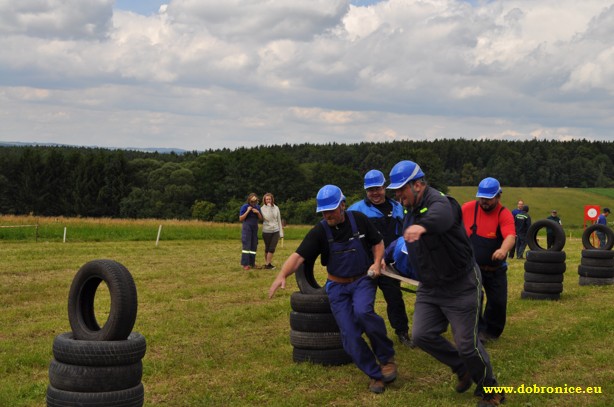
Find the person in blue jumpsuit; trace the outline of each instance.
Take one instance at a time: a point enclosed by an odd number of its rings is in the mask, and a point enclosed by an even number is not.
[[[505,399],[505,393],[485,393],[484,386],[497,386],[488,353],[477,336],[482,285],[480,271],[475,261],[472,247],[464,227],[460,205],[452,198],[429,186],[419,165],[413,161],[403,160],[394,166],[389,175],[390,183],[387,188],[395,190],[396,199],[407,208],[408,213],[405,219],[403,237],[407,244],[408,258],[420,281],[416,294],[412,332],[412,340],[415,345],[449,367],[456,374],[458,379],[455,389],[459,394],[469,390],[473,383],[477,384],[474,394],[481,397],[477,406],[500,405]],[[442,335],[449,325],[452,329],[454,344]]]
[[[403,235],[386,247],[384,258],[385,262],[393,267],[400,275],[416,280],[418,280],[418,277],[415,271],[412,267],[409,261],[406,242],[405,242]]]
[[[244,270],[249,270],[255,266],[255,259],[257,251],[258,239],[258,225],[262,218],[261,209],[258,203],[258,196],[254,193],[250,193],[246,203],[241,206],[239,213],[239,219],[242,223],[242,249],[241,264]]]
[[[369,390],[375,393],[383,393],[386,384],[396,380],[397,368],[394,358],[393,342],[388,338],[384,320],[373,310],[377,286],[375,278],[379,277],[384,248],[381,235],[365,215],[358,212],[345,212],[345,198],[339,188],[333,185],[326,185],[319,190],[316,199],[317,207],[316,211],[322,213],[323,219],[309,231],[297,249],[284,263],[282,268],[269,289],[269,298],[272,298],[277,289],[285,288],[287,277],[296,271],[302,263],[312,264],[320,255],[322,264],[327,268],[328,276],[325,288],[329,298],[332,313],[340,329],[343,348],[352,358],[357,367],[370,378]],[[363,337],[363,332],[371,343],[370,347]]]
[[[608,208],[604,208],[595,223],[607,226],[607,217],[610,213],[610,209]],[[605,248],[607,242],[607,238],[605,233],[600,231],[596,231],[597,236],[599,241],[599,247],[601,248]]]
[[[347,210],[360,212],[366,215],[373,223],[383,237],[386,248],[401,235],[404,215],[404,210],[401,204],[386,197],[385,176],[381,171],[373,169],[367,172],[364,177],[364,188],[366,192],[366,198],[351,205]],[[406,346],[411,347],[411,339],[409,335],[409,324],[399,280],[384,276],[380,276],[376,281],[384,296],[387,306],[388,319],[400,342]]]

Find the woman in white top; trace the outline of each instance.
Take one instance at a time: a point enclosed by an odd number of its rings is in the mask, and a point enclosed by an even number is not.
[[[270,193],[266,193],[263,197],[263,204],[261,208],[263,219],[262,235],[265,245],[265,269],[275,269],[275,266],[271,262],[279,239],[284,237],[280,212],[279,207],[275,205],[273,195]]]

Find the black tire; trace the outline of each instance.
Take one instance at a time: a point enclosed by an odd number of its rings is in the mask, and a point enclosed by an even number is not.
[[[527,241],[528,245],[531,250],[540,251],[540,250],[561,251],[565,244],[565,235],[562,226],[558,223],[549,219],[541,219],[531,224],[527,232]],[[553,246],[549,249],[544,248],[539,245],[537,241],[537,234],[541,229],[546,227],[553,230],[554,234]]]
[[[614,268],[599,267],[580,265],[578,267],[578,273],[580,276],[596,278],[614,278]]]
[[[566,270],[566,263],[541,263],[526,261],[524,264],[524,270],[527,272],[543,274],[563,274]]]
[[[138,362],[144,357],[146,350],[146,341],[144,336],[137,332],[132,332],[125,341],[94,341],[76,340],[72,333],[66,333],[56,336],[53,343],[53,354],[55,359],[60,362],[69,364],[87,366],[103,366],[130,365]]]
[[[581,262],[580,264],[584,266],[598,267],[607,268],[614,268],[614,259],[604,258],[581,257]]]
[[[290,326],[293,330],[305,332],[339,332],[339,328],[332,314],[320,313],[301,313],[293,311],[290,314]]]
[[[290,301],[292,310],[297,312],[312,313],[331,313],[330,303],[327,294],[304,294],[298,291],[291,294]]]
[[[132,330],[137,316],[137,293],[134,281],[129,271],[121,264],[112,260],[93,260],[82,266],[74,278],[70,289],[68,301],[68,317],[75,338],[80,340],[101,341],[126,340]],[[96,319],[94,308],[94,298],[99,285],[103,280],[107,285],[111,299],[110,313],[106,322],[101,328]]]
[[[581,253],[582,258],[608,259],[614,259],[614,251],[609,251],[598,249],[583,249]]]
[[[580,286],[601,285],[614,285],[614,278],[599,278],[580,276],[579,279],[579,284]]]
[[[49,367],[49,382],[55,389],[77,392],[105,392],[123,390],[137,386],[141,382],[142,376],[142,362],[140,361],[131,365],[109,366],[87,366],[67,364],[59,362],[53,359]]]
[[[537,293],[554,294],[563,292],[563,283],[548,283],[528,282],[524,282],[524,290],[527,292]]]
[[[137,386],[123,390],[107,392],[74,392],[57,389],[50,384],[47,388],[47,396],[46,394],[47,407],[65,407],[69,406],[74,407],[78,406],[97,407],[139,407],[143,406],[144,400],[144,388],[141,382]]]
[[[321,295],[326,294],[324,287],[320,286],[316,280],[314,274],[313,264],[303,264],[296,270],[295,275],[297,284],[301,293],[306,294],[319,294]]]
[[[290,332],[290,342],[294,347],[302,349],[333,349],[342,348],[342,344],[341,337],[339,332],[304,332],[292,330]]]
[[[541,283],[562,283],[564,279],[564,274],[542,274],[538,273],[524,272],[524,282]]]
[[[556,294],[536,293],[525,291],[523,290],[521,293],[521,299],[547,300],[559,300],[560,298],[560,293]]]
[[[584,248],[586,249],[607,250],[611,250],[614,246],[614,231],[606,225],[598,224],[594,224],[587,227],[584,231],[582,235],[582,243]],[[602,248],[593,246],[590,240],[592,234],[598,231],[604,233],[606,236],[606,242],[605,247]]]
[[[566,255],[565,251],[538,250],[531,250],[526,253],[526,260],[531,262],[546,263],[564,263],[566,259]]]
[[[343,348],[318,350],[312,349],[302,349],[294,347],[293,350],[293,362],[309,362],[329,366],[337,366],[352,363],[351,357],[345,352]]]

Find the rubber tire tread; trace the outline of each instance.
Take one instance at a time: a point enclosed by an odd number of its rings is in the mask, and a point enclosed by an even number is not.
[[[55,389],[76,392],[105,392],[123,390],[137,386],[141,382],[143,369],[141,361],[130,365],[108,366],[88,366],[67,364],[59,362],[54,359],[50,362],[49,371],[49,382]]]
[[[610,268],[614,268],[614,259],[602,258],[581,257],[581,260],[580,265],[593,267]]]
[[[579,284],[580,286],[609,285],[614,285],[614,278],[597,278],[591,277],[579,276]]]
[[[297,312],[314,313],[331,313],[330,302],[327,294],[304,294],[299,291],[293,292],[290,297],[290,302],[292,310]]]
[[[547,300],[559,300],[560,298],[560,293],[558,294],[554,294],[538,293],[530,292],[523,290],[521,293],[521,299]]]
[[[71,328],[75,338],[81,340],[101,341],[124,340],[128,337],[132,330],[137,317],[137,295],[135,283],[129,271],[121,264],[112,260],[100,259],[91,261],[82,266],[75,276],[70,287],[68,302],[68,315]],[[104,325],[100,327],[96,319],[94,309],[94,298],[99,285],[103,280],[107,285],[111,299],[109,315]]]
[[[328,314],[324,313],[303,313],[291,311],[290,316],[290,325],[291,329],[304,332],[339,332],[339,328],[332,313]]]
[[[584,258],[607,259],[614,259],[614,251],[610,251],[598,249],[583,249],[580,255]]]
[[[292,346],[302,349],[334,349],[343,347],[340,332],[306,332],[291,330],[290,333],[290,342]]]
[[[594,224],[589,226],[583,231],[582,238],[582,242],[584,249],[603,250],[611,250],[614,246],[614,232],[611,228],[606,225],[600,224]],[[590,236],[597,231],[602,232],[606,234],[606,244],[604,248],[597,247],[593,246],[590,240]]]
[[[596,267],[592,266],[578,265],[578,274],[583,277],[600,278],[614,278],[614,268],[610,267]]]
[[[528,245],[531,250],[540,251],[548,250],[551,251],[562,251],[564,247],[566,238],[562,226],[558,223],[549,219],[541,219],[533,223],[532,223],[527,232],[527,241]],[[554,239],[553,246],[549,249],[544,248],[539,245],[537,241],[537,235],[540,230],[546,227],[552,229],[554,233]]]
[[[52,348],[54,357],[59,362],[76,365],[91,366],[105,366],[128,365],[136,363],[142,359],[146,352],[146,341],[144,336],[137,332],[132,332],[125,341],[94,341],[76,340],[71,332],[58,335],[54,340]]]
[[[352,358],[345,352],[343,348],[319,350],[311,349],[302,349],[294,347],[293,350],[293,361],[298,363],[303,362],[308,362],[328,366],[338,366],[353,363]]]
[[[47,407],[77,407],[81,406],[94,407],[141,407],[144,403],[144,388],[141,382],[137,386],[123,390],[108,392],[73,392],[57,389],[48,384],[46,397]]]
[[[524,282],[524,291],[528,292],[537,293],[554,294],[563,292],[563,283],[544,283],[528,282]]]
[[[541,263],[526,261],[524,264],[524,271],[527,272],[542,274],[563,274],[566,270],[566,263]]]
[[[531,262],[546,263],[564,263],[566,259],[566,255],[565,251],[538,250],[531,250],[526,252],[526,260]]]
[[[326,294],[324,287],[320,286],[316,280],[314,274],[314,269],[313,264],[307,264],[303,263],[303,264],[299,266],[295,273],[295,276],[300,292],[304,294]]]
[[[564,279],[564,274],[546,274],[526,272],[524,274],[524,281],[534,283],[562,283]]]

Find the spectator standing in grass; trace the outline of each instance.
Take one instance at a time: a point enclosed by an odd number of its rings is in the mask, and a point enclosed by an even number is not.
[[[546,228],[547,238],[547,248],[549,249],[553,246],[555,238],[555,234],[553,229],[549,228]],[[562,223],[561,219],[558,215],[558,211],[554,209],[551,211],[551,215],[547,217],[548,220],[552,220],[560,225],[562,225]]]
[[[514,218],[515,227],[516,231],[516,253],[518,259],[523,259],[525,250],[527,245],[527,233],[529,228],[531,224],[531,218],[528,213],[530,208],[525,204],[521,212],[517,212]]]
[[[479,269],[474,259],[471,245],[463,224],[461,207],[456,200],[429,186],[419,164],[405,159],[396,164],[390,172],[390,183],[387,188],[395,190],[396,200],[405,206],[408,211],[404,221],[404,238],[407,243],[408,258],[420,281],[415,300],[412,334],[413,343],[439,361],[449,366],[458,379],[455,390],[460,393],[467,392],[474,382],[478,383],[474,395],[481,397],[478,406],[500,405],[505,399],[505,392],[485,394],[484,387],[497,386],[488,354],[477,336],[482,285]],[[443,335],[447,329],[449,324],[456,347]]]
[[[254,193],[250,193],[245,204],[240,208],[239,219],[242,223],[242,249],[241,264],[244,270],[249,270],[255,267],[255,259],[257,251],[258,239],[258,223],[263,219],[260,206],[258,204],[259,200],[257,195]]]
[[[347,211],[357,211],[365,214],[383,236],[385,248],[395,242],[402,233],[404,210],[402,205],[395,201],[386,197],[385,176],[381,171],[373,169],[367,172],[364,177],[364,188],[366,192],[366,198],[351,205]],[[411,347],[411,339],[409,335],[409,323],[400,285],[400,281],[386,276],[380,276],[376,281],[384,296],[387,306],[388,319],[400,342],[406,346]]]
[[[606,226],[607,226],[607,217],[610,213],[610,209],[608,208],[604,208],[601,213],[598,217],[596,224],[600,224]],[[597,236],[599,240],[599,247],[601,248],[605,248],[607,240],[607,238],[605,233],[600,231],[596,231]]]
[[[514,220],[517,214],[523,211],[524,204],[524,200],[519,200],[517,203],[517,207],[511,211]],[[514,247],[511,251],[510,249],[509,256],[510,258],[514,258],[515,251]],[[516,234],[518,237],[518,230],[516,230]]]
[[[330,303],[332,313],[340,329],[343,348],[352,358],[357,367],[370,378],[369,391],[376,393],[383,393],[386,385],[397,378],[397,368],[394,358],[393,342],[388,338],[384,320],[373,310],[377,287],[375,280],[368,275],[368,271],[372,271],[375,278],[379,276],[384,250],[384,246],[381,234],[363,213],[345,211],[345,198],[339,188],[333,185],[326,185],[319,190],[316,199],[316,211],[322,214],[323,220],[310,230],[294,253],[289,256],[269,290],[270,299],[278,288],[285,288],[286,278],[297,270],[303,264],[313,264],[319,255],[322,263],[327,267],[328,275],[325,287]],[[363,337],[363,332],[370,341],[370,347]]]
[[[273,194],[267,192],[263,197],[263,201],[264,205],[261,207],[261,211],[263,220],[262,233],[263,240],[265,244],[265,262],[264,269],[275,269],[275,266],[271,262],[280,238],[283,239],[283,227],[279,207],[275,203]]]

